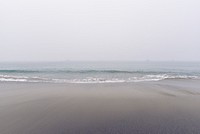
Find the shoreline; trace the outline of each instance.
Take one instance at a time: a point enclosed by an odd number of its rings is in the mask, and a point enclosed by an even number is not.
[[[10,82],[0,82],[0,134],[9,134],[13,133],[18,134],[42,134],[46,133],[50,134],[61,133],[75,134],[79,133],[84,134],[111,134],[120,133],[127,134],[131,133],[144,134],[149,133],[156,134],[160,133],[165,134],[186,134],[190,133],[197,134],[200,132],[200,109],[199,105],[200,101],[200,80],[164,80],[162,81],[130,83],[112,83],[78,84],[42,83]]]

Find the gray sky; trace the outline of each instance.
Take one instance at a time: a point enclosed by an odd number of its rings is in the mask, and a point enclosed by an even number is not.
[[[189,61],[200,60],[200,0],[0,0],[0,61],[50,61],[73,60],[148,60],[184,60]]]

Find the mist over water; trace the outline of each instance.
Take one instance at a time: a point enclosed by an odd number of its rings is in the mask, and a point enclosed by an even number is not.
[[[179,61],[199,61],[200,53],[200,41],[199,37],[200,33],[200,15],[199,0],[169,0],[165,1],[155,0],[139,0],[141,1],[131,0],[75,0],[71,1],[61,0],[5,0],[1,0],[0,5],[0,61],[62,61],[66,60],[85,61],[105,61],[116,60],[120,61],[145,60],[168,61],[172,60]]]
[[[0,81],[4,81],[27,82],[42,82],[65,83],[103,83],[130,82],[153,81],[168,79],[200,79],[200,62],[48,62],[44,63],[40,62],[36,63],[37,62],[31,63],[19,63],[1,63],[0,70]]]

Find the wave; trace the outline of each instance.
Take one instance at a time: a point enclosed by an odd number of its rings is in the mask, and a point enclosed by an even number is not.
[[[153,74],[170,73],[176,73],[178,72],[168,71],[147,71],[137,70],[133,71],[119,70],[67,70],[63,69],[62,71],[62,69],[58,70],[54,69],[51,70],[47,69],[49,70],[42,69],[44,70],[20,70],[22,69],[16,70],[14,70],[10,69],[12,70],[2,69],[4,70],[0,70],[0,73],[70,73],[77,74],[75,73],[81,74],[85,74],[100,73],[117,74],[123,74],[121,73],[126,74]]]
[[[63,79],[51,78],[33,77],[22,76],[4,75],[0,75],[0,81],[5,82],[36,82],[59,83],[119,83],[132,82],[136,82],[153,81],[158,81],[168,79],[200,79],[200,77],[198,76],[194,76],[178,75],[174,75],[160,74],[158,75],[146,75],[134,77],[124,78],[111,78],[89,77],[78,79]]]
[[[47,81],[51,82],[51,79],[38,77],[34,77],[20,76],[6,75],[0,75],[0,81],[15,82],[49,82]]]
[[[41,71],[31,70],[0,70],[1,73],[34,73],[39,72]]]

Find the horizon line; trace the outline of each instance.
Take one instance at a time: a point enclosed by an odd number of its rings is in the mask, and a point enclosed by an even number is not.
[[[38,62],[200,62],[199,60],[40,60],[36,61],[38,60],[26,61],[18,60],[20,61],[0,61],[0,63],[11,63],[15,62],[16,64],[16,62],[20,63],[24,62],[22,63],[28,63],[33,62],[31,63]]]

